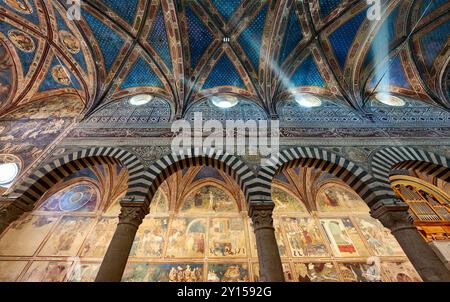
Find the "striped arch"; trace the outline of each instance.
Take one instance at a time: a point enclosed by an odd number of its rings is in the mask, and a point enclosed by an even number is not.
[[[185,168],[195,166],[211,166],[223,171],[234,178],[240,187],[246,198],[247,201],[249,197],[248,189],[249,185],[255,180],[255,174],[244,162],[237,157],[229,154],[220,150],[216,150],[211,148],[194,148],[183,150],[177,153],[172,153],[163,157],[152,165],[146,172],[144,181],[149,189],[149,201],[153,197],[161,183],[174,173]]]
[[[387,199],[391,200],[396,197],[391,187],[391,183],[389,177],[393,169],[400,169],[415,170],[446,181],[450,181],[450,159],[430,152],[410,147],[387,147],[380,150],[376,151],[372,157],[371,164],[372,173],[378,184],[377,194],[383,197],[383,199]]]
[[[86,149],[64,156],[38,169],[16,186],[14,191],[11,194],[27,204],[32,205],[41,198],[44,193],[62,179],[82,169],[98,164],[117,164],[127,169],[129,176],[129,183],[127,197],[133,199],[145,197],[146,188],[143,188],[140,182],[140,178],[145,170],[140,160],[134,155],[126,150],[109,147],[99,147]]]
[[[319,148],[301,147],[293,147],[295,148],[286,149],[279,152],[278,156],[274,156],[269,160],[269,164],[261,168],[258,174],[258,181],[250,190],[251,197],[250,202],[271,202],[271,195],[272,181],[276,174],[283,169],[299,166],[305,166],[322,170],[331,174],[342,180],[355,190],[356,193],[370,206],[377,201],[377,197],[375,193],[375,180],[367,171],[348,160],[338,155]]]

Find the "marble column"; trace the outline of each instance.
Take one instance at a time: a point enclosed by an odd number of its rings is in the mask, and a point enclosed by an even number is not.
[[[249,215],[253,222],[253,227],[256,239],[257,251],[258,252],[259,264],[260,280],[264,282],[285,282],[284,275],[278,247],[275,236],[275,228],[274,230],[272,215],[274,204],[251,204],[249,208]]]
[[[0,234],[13,222],[19,218],[22,214],[31,210],[32,210],[33,206],[28,205],[16,199],[0,198]]]
[[[101,265],[95,281],[98,282],[120,282],[127,263],[130,251],[135,238],[136,233],[145,216],[148,214],[149,209],[148,203],[135,203],[125,202],[121,201],[121,212],[119,215],[119,221],[117,227]]]
[[[450,281],[450,271],[445,267],[436,254],[423,238],[410,220],[408,211],[409,206],[401,201],[396,200],[394,204],[387,204],[379,203],[374,205],[371,210],[371,215],[381,221],[384,226],[390,229],[393,235],[397,240],[405,253],[423,280],[424,281]]]

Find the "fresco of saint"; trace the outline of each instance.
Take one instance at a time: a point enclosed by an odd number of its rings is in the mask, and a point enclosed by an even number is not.
[[[329,254],[321,236],[315,220],[311,218],[283,218],[283,224],[289,243],[292,257],[319,256],[324,256]]]
[[[63,30],[62,30],[60,31],[59,32],[59,37],[62,44],[66,47],[69,52],[73,54],[77,54],[80,50],[80,43],[74,35],[67,31]]]
[[[320,212],[344,212],[348,211],[355,212],[361,212],[368,213],[369,209],[364,201],[354,192],[350,189],[342,185],[333,183],[331,184],[325,184],[319,191],[316,198],[317,205]]]

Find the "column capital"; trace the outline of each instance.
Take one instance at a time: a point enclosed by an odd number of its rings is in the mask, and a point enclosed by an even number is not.
[[[249,215],[253,222],[253,226],[255,231],[259,229],[265,228],[269,228],[273,229],[273,220],[272,216],[273,210],[275,205],[272,203],[264,203],[260,204],[250,204],[249,207]]]
[[[372,207],[370,212],[371,216],[381,221],[384,226],[390,229],[392,233],[404,229],[415,229],[415,226],[411,223],[410,219],[410,215],[408,211],[409,206],[405,203],[397,198],[393,203],[389,203],[381,202],[377,203]]]
[[[134,203],[121,202],[121,211],[119,215],[119,223],[117,224],[128,224],[136,227],[137,229],[145,217],[149,212],[149,206],[143,203],[134,204]]]

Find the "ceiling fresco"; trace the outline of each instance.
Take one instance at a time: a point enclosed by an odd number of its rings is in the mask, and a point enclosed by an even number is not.
[[[192,1],[184,0],[90,0],[82,1],[81,21],[70,21],[67,17],[66,1],[34,0],[0,0],[0,115],[50,96],[71,94],[80,98],[86,114],[110,102],[141,93],[150,93],[168,102],[172,108],[171,117],[185,116],[206,97],[219,94],[237,94],[253,103],[270,117],[281,116],[284,109],[279,105],[300,92],[313,93],[330,101],[338,111],[346,110],[350,119],[363,119],[379,114],[381,104],[372,100],[376,92],[388,92],[411,99],[419,107],[436,107],[448,112],[450,108],[449,81],[449,42],[450,2],[440,0],[415,1],[411,0],[384,1],[381,21],[370,21],[367,17],[367,1],[337,0],[320,0],[316,1],[268,0],[225,1],[211,0]]]

